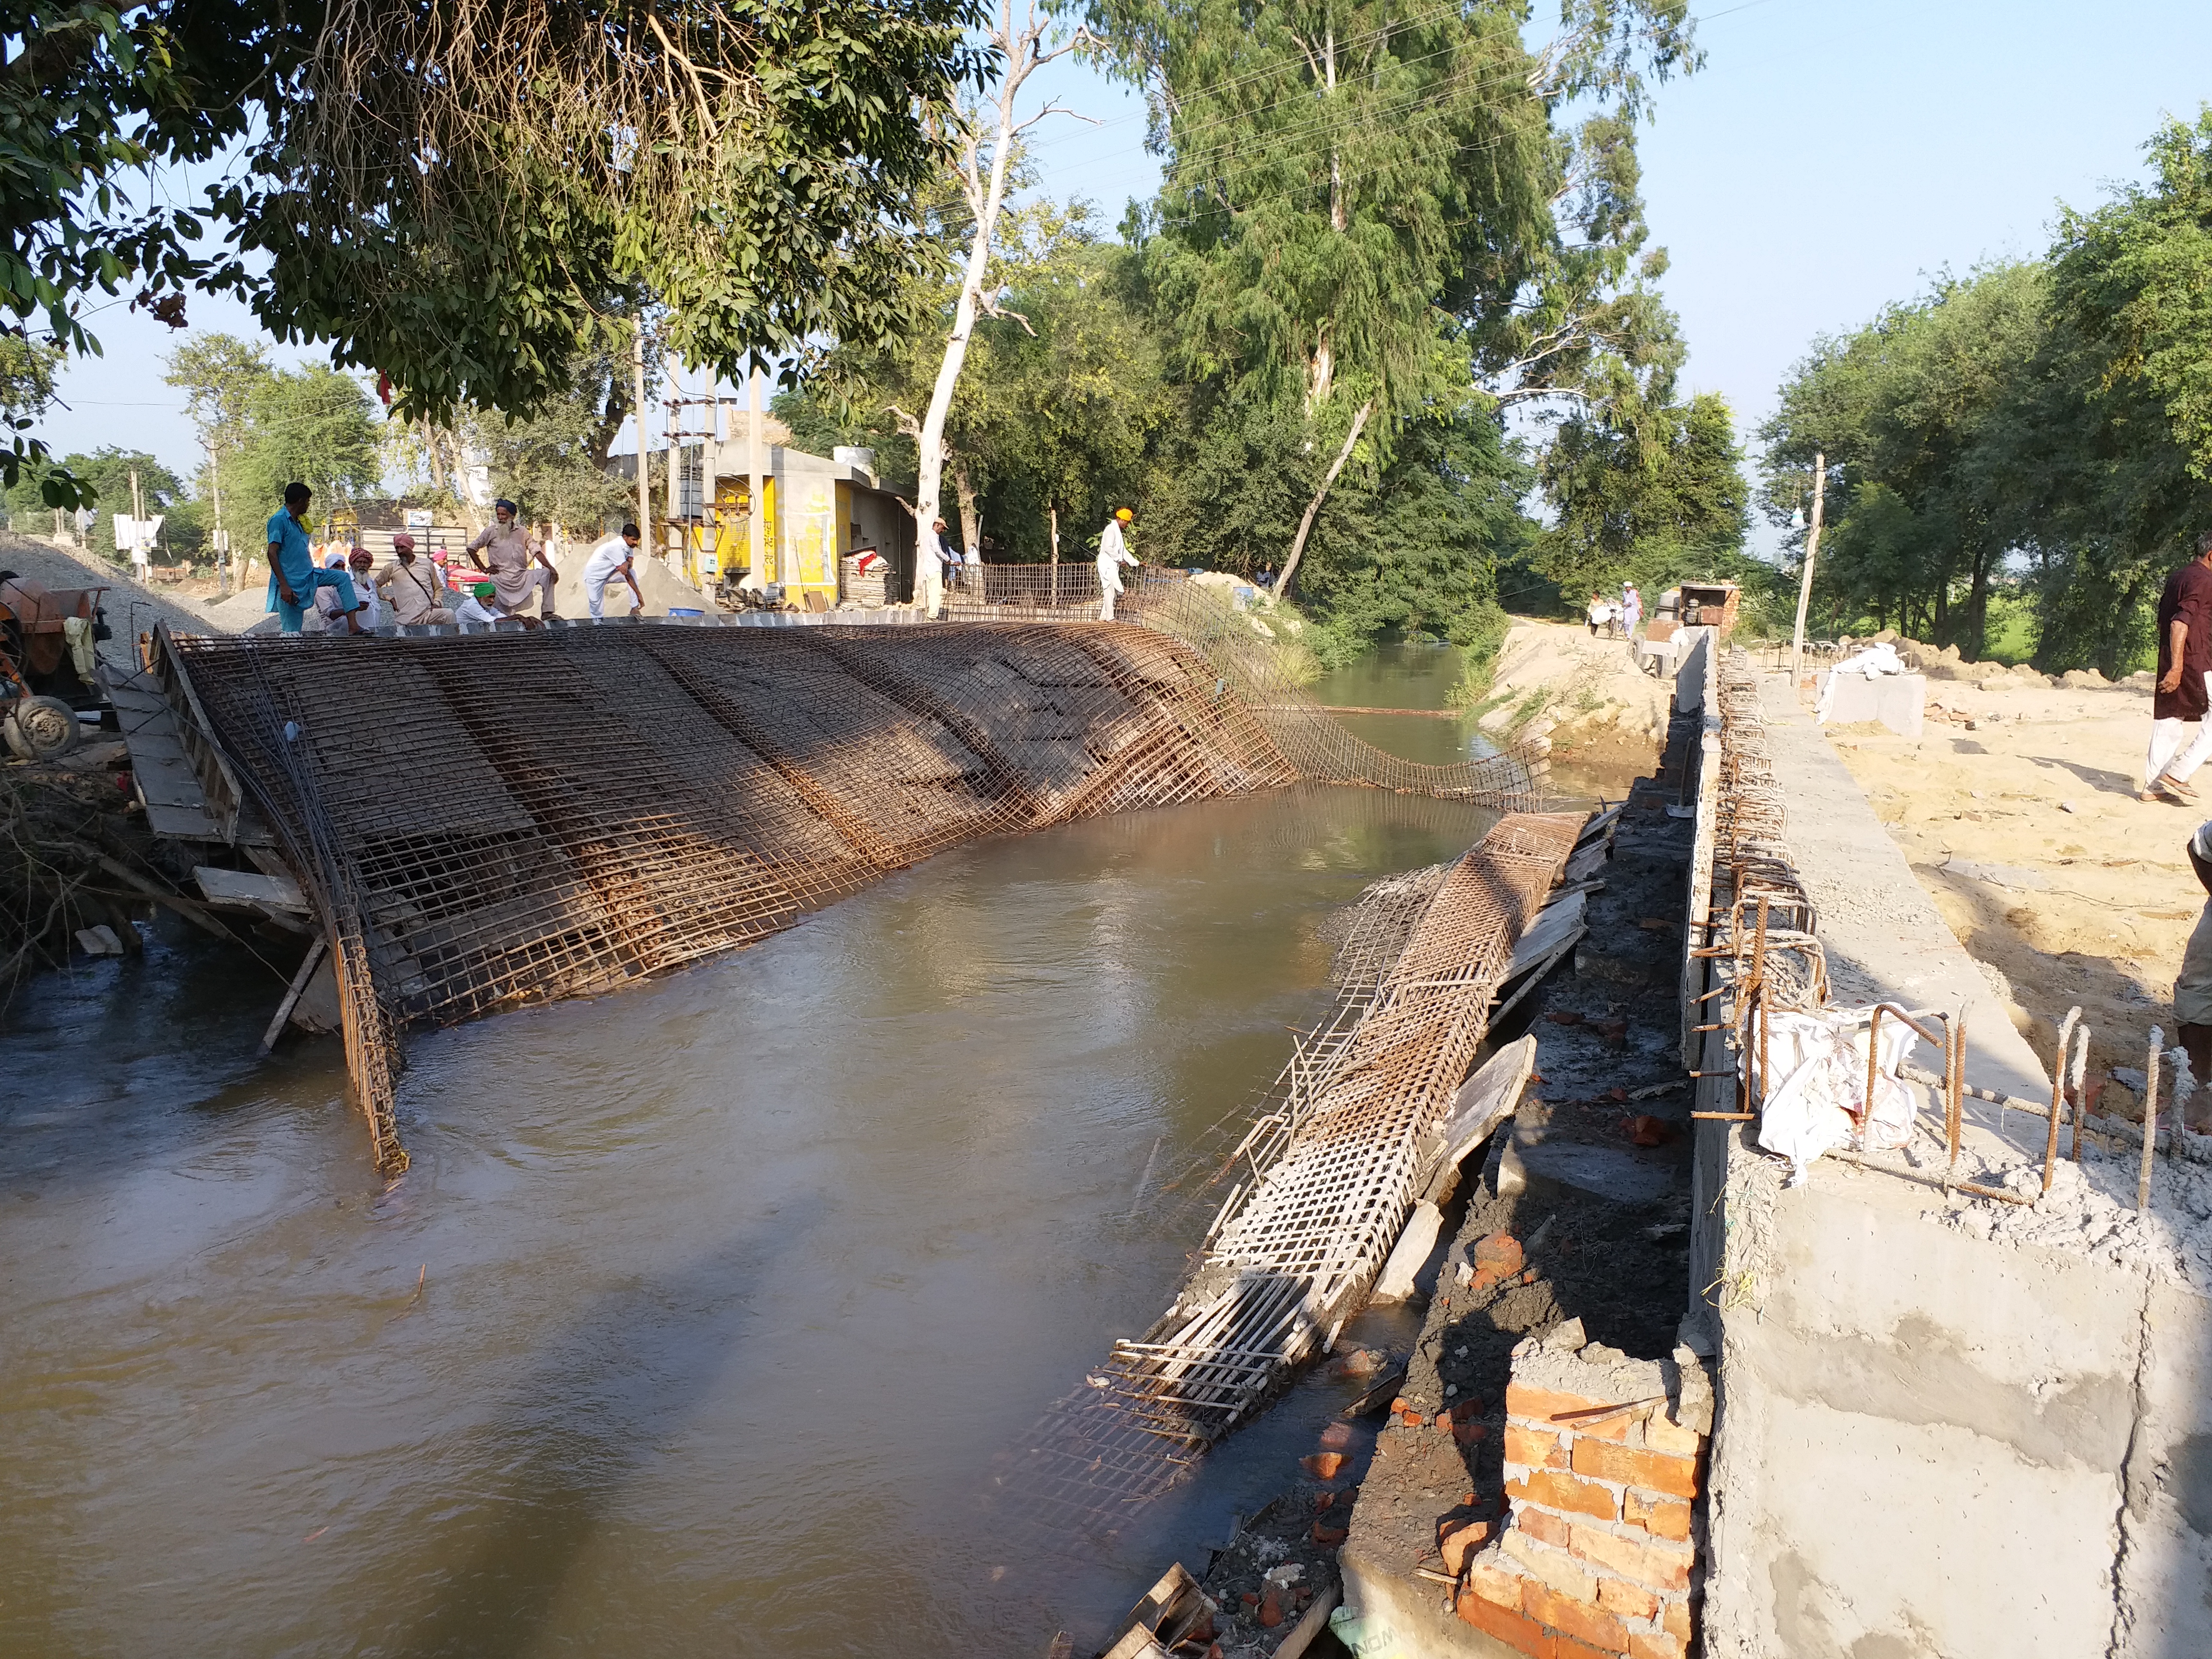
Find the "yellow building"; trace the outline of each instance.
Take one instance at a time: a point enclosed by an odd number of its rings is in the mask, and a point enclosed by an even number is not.
[[[913,519],[896,492],[879,483],[872,450],[841,449],[830,459],[772,441],[763,444],[764,582],[781,586],[788,602],[834,605],[842,596],[841,574],[846,558],[873,549],[891,565],[889,596],[897,599],[910,592],[915,539]],[[685,577],[703,590],[750,571],[751,563],[750,485],[744,410],[726,413],[721,438],[685,441],[681,450],[682,465],[672,471],[670,542],[680,550]],[[764,437],[784,435],[775,425],[764,425]]]

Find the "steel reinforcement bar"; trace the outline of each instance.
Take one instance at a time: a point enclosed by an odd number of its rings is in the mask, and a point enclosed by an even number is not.
[[[1425,1137],[1448,1112],[1487,1031],[1490,1010],[1523,929],[1536,915],[1576,845],[1581,815],[1510,814],[1435,883],[1396,959],[1364,990],[1346,983],[1334,1016],[1304,1044],[1265,1142],[1279,1150],[1232,1194],[1208,1235],[1202,1259],[1168,1312],[1138,1340],[1117,1342],[1107,1361],[1037,1423],[1004,1482],[1008,1499],[1049,1524],[1077,1528],[1119,1516],[1181,1481],[1201,1452],[1256,1412],[1301,1362],[1324,1346],[1373,1283],[1413,1204]],[[1379,906],[1372,931],[1387,938],[1402,924]],[[1357,957],[1370,945],[1355,933],[1346,954]]]

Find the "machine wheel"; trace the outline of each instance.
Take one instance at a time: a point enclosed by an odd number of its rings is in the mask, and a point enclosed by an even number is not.
[[[0,721],[0,731],[9,750],[22,760],[54,761],[75,750],[81,739],[81,728],[76,714],[68,704],[52,696],[32,696],[16,701]]]

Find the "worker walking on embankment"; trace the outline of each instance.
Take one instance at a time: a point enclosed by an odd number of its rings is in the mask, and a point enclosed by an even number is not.
[[[2154,694],[2154,717],[2139,799],[2180,804],[2195,800],[2197,793],[2187,781],[2212,750],[2212,529],[2197,537],[2195,559],[2168,575],[2156,611],[2158,658]],[[2193,720],[2198,726],[2194,739],[2184,746],[2184,726]]]
[[[1115,598],[1123,591],[1119,574],[1121,567],[1137,568],[1140,562],[1127,550],[1122,527],[1133,522],[1133,514],[1127,507],[1117,508],[1101,533],[1097,563],[1102,595],[1101,621],[1115,620]]]

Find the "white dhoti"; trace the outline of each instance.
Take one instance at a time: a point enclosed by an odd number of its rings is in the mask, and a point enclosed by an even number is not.
[[[917,574],[916,599],[930,618],[936,618],[941,614],[944,597],[943,564],[933,559],[924,559],[922,568]]]
[[[2212,758],[2212,716],[2197,723],[2195,738],[2184,743],[2189,722],[2178,719],[2154,719],[2144,764],[2143,783],[2146,789],[2163,775],[2185,784],[2208,758]],[[2212,697],[2212,672],[2205,675],[2209,699]]]
[[[1115,621],[1115,603],[1116,596],[1123,591],[1118,574],[1118,561],[1102,557],[1097,562],[1102,595],[1102,605],[1099,620]]]

